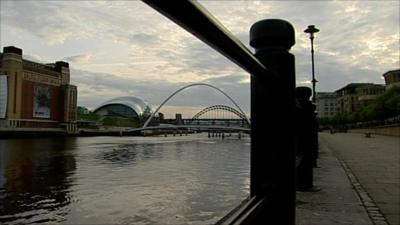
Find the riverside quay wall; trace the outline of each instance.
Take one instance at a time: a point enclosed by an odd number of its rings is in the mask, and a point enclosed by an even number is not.
[[[350,129],[349,132],[356,133],[375,134],[380,135],[391,136],[400,137],[400,125],[398,124],[394,125],[392,125],[373,127],[368,128]]]

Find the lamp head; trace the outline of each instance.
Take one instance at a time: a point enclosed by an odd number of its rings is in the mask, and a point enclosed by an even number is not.
[[[315,25],[309,25],[307,29],[303,31],[306,33],[309,33],[310,34],[310,38],[314,38],[314,33],[320,32],[319,31],[319,29],[315,28]]]

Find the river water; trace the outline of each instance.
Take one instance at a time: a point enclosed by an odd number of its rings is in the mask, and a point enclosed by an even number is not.
[[[152,137],[93,137],[34,139],[20,139],[0,140],[0,224],[175,224],[211,224],[216,222],[248,196],[249,186],[250,138],[237,139],[237,135],[223,139],[207,138],[206,133],[186,136]]]

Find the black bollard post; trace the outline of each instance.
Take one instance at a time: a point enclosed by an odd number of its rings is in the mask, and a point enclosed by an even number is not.
[[[288,52],[295,42],[294,29],[291,24],[285,21],[276,19],[267,19],[255,23],[250,30],[250,45],[255,48],[255,55],[273,74],[255,74],[251,78],[251,131],[251,182],[250,195],[264,197],[265,203],[264,213],[257,218],[258,224],[295,225],[295,152],[293,120],[295,109],[295,56]]]
[[[317,152],[318,151],[316,138],[318,134],[316,126],[317,124],[315,111],[316,107],[310,100],[312,92],[311,88],[307,87],[296,87],[296,136],[297,154],[301,159],[297,168],[296,184],[297,190],[302,191],[313,191],[313,168],[316,164]]]
[[[318,168],[318,165],[317,160],[319,157],[319,148],[318,135],[319,123],[318,125],[317,113],[318,112],[314,111],[313,118],[313,150],[314,154],[313,165],[314,168]],[[314,106],[316,110],[316,105],[314,105]]]

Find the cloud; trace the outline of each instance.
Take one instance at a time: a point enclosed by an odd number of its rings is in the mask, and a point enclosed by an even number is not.
[[[166,98],[179,89],[191,83],[188,82],[176,83],[167,82],[163,80],[157,80],[145,81],[136,78],[122,77],[113,74],[99,73],[95,73],[71,68],[71,83],[78,85],[78,104],[83,105],[92,109],[99,105],[105,101],[116,97],[127,96],[137,96],[142,98],[155,108],[159,106]],[[233,104],[223,95],[217,91],[208,87],[202,86],[196,86],[184,90],[169,101],[165,107],[170,109],[180,107],[190,109],[201,109],[211,105],[222,104],[233,106]],[[220,78],[220,80],[208,80],[207,83],[215,86],[221,89],[237,102],[242,109],[249,113],[249,84],[235,84],[227,82]],[[182,113],[186,116],[190,116],[189,111],[183,110]],[[227,80],[237,80],[241,78],[230,78],[226,77]],[[174,116],[174,113],[170,112],[167,116]]]
[[[63,60],[67,61],[68,62],[79,64],[86,64],[90,62],[93,57],[93,55],[92,53],[88,53],[86,54],[76,55],[63,58]]]
[[[129,38],[130,42],[140,45],[140,46],[145,45],[145,46],[152,45],[161,44],[160,42],[160,38],[157,37],[156,34],[138,33],[134,34],[131,34]]]
[[[79,103],[92,107],[111,98],[126,95],[137,95],[156,105],[178,88],[193,82],[204,82],[212,84],[226,91],[249,113],[249,75],[229,60],[151,8],[139,1],[1,1],[1,44],[20,45],[31,58],[40,62],[50,58],[52,62],[61,59],[71,62],[72,80],[79,85]],[[199,1],[229,30],[249,48],[249,30],[252,24],[259,20],[271,18],[281,18],[289,21],[294,25],[296,32],[296,44],[291,51],[296,57],[297,85],[311,85],[310,39],[303,31],[309,24],[314,24],[321,30],[315,37],[315,68],[318,91],[333,91],[351,82],[369,82],[382,83],[381,75],[385,72],[399,67],[399,2],[393,1],[222,1]],[[202,87],[195,87],[181,93],[169,103],[168,107],[200,108],[219,101],[229,104],[219,94]]]
[[[36,62],[41,63],[46,63],[49,61],[44,60],[43,57],[37,54],[23,54],[23,59],[25,59]]]

